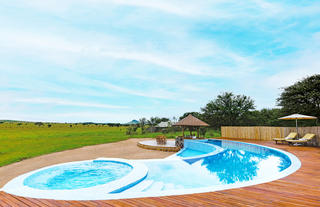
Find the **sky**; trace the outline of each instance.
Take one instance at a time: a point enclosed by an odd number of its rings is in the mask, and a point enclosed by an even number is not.
[[[257,109],[277,107],[276,100],[284,88],[306,77],[320,72],[320,1],[286,0],[282,1],[250,0],[245,1],[233,0],[70,0],[63,1],[53,0],[12,0],[0,2],[0,119],[64,122],[127,122],[133,119],[155,116],[172,118],[181,116],[185,112],[198,111],[221,93],[226,92],[250,96],[254,101]]]

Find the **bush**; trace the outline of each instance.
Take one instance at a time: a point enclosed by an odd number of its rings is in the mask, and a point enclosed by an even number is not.
[[[207,132],[207,128],[203,127],[201,128],[200,129],[200,136],[205,137],[205,136]]]
[[[43,125],[43,123],[41,122],[35,122],[37,123],[33,123],[38,126],[39,126],[39,127]]]
[[[171,132],[175,133],[179,131],[180,131],[179,127],[172,126],[170,129]]]
[[[161,131],[164,135],[165,134],[169,133],[168,129],[164,128],[166,129],[162,129]]]
[[[126,135],[132,135],[133,131],[131,127],[128,127],[126,130]]]
[[[134,125],[129,127],[126,129],[126,135],[131,135],[136,134],[138,127],[139,126]]]

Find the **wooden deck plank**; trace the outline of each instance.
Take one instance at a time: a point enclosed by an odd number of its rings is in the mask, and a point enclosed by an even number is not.
[[[240,188],[214,192],[175,196],[153,197],[146,198],[128,199],[97,201],[62,201],[43,199],[24,198],[0,192],[0,206],[80,206],[86,206],[90,207],[99,206],[112,206],[117,207],[144,206],[148,207],[159,206],[168,206],[172,207],[189,206],[294,206],[298,207],[305,206],[320,206],[320,148],[310,147],[295,147],[284,145],[276,145],[272,142],[268,141],[254,141],[250,140],[250,142],[277,148],[287,151],[297,156],[302,163],[301,168],[296,172],[282,179],[267,183]]]
[[[28,199],[22,198],[20,199],[15,196],[14,196],[7,194],[3,193],[1,196],[1,197],[5,197],[4,198],[11,203],[8,204],[15,206],[22,206],[20,207],[27,206],[32,206],[39,207],[39,205],[37,205],[37,204],[33,202]]]
[[[7,200],[4,192],[0,192],[0,206],[3,207],[9,207],[13,206],[9,204],[12,202]]]
[[[106,206],[108,204],[110,204],[110,206],[117,207],[132,207],[136,206],[133,204],[129,204],[131,203],[125,202],[127,201],[123,199],[121,200],[109,200],[108,203],[104,202],[102,203]]]

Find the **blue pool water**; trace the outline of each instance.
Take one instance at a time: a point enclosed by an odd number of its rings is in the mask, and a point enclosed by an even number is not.
[[[34,188],[44,190],[62,190],[86,188],[107,183],[121,178],[128,174],[132,170],[131,166],[125,163],[109,161],[90,161],[86,162],[79,163],[53,167],[35,173],[28,177],[24,181],[24,185]]]
[[[206,143],[222,147],[225,151],[212,156],[194,160],[176,160],[145,162],[149,170],[146,180],[150,180],[159,185],[159,182],[163,183],[162,188],[157,188],[163,191],[170,189],[186,189],[208,187],[229,184],[240,184],[244,182],[260,179],[269,178],[276,175],[291,165],[291,161],[286,155],[275,150],[254,145],[236,142],[223,142],[219,140],[208,140]],[[199,153],[192,150],[185,150],[185,153],[192,156]],[[152,189],[152,185],[148,188],[144,189],[144,191],[148,191]]]
[[[183,157],[191,157],[198,156],[204,154],[204,152],[202,151],[191,149],[185,149],[187,150],[183,150],[180,154],[179,152],[178,156]]]

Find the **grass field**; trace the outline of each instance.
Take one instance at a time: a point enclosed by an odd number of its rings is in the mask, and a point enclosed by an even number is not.
[[[69,124],[59,124],[55,123],[51,124],[36,125],[33,123],[6,122],[0,124],[0,166],[2,166],[25,159],[45,154],[71,149],[78,148],[83,146],[114,142],[128,139],[129,137],[136,138],[155,137],[162,133],[151,133],[141,134],[138,128],[137,134],[130,135],[126,135],[126,127],[123,126],[119,127],[110,127],[106,125],[99,125],[91,124],[87,125],[77,124],[72,124],[71,128]],[[209,131],[205,137],[215,137],[220,136],[220,133],[216,131]],[[168,138],[173,138],[182,133],[180,132],[171,133],[165,134]]]

